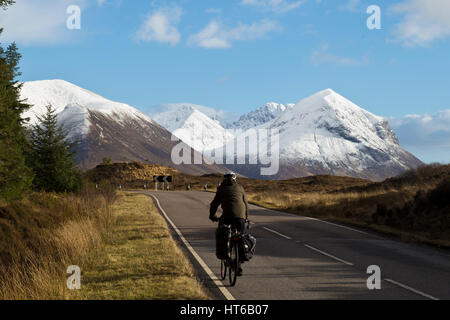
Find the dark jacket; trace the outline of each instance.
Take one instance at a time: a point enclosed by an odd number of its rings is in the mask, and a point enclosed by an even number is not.
[[[224,182],[219,186],[215,197],[210,206],[210,218],[214,217],[219,206],[221,205],[223,212],[222,218],[227,219],[239,218],[242,219],[248,219],[248,204],[244,189],[241,185],[237,184],[237,182],[232,180],[224,180]]]

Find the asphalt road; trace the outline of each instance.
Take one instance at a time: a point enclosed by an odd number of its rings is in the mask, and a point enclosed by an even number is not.
[[[220,264],[215,255],[215,231],[216,225],[208,220],[208,208],[214,194],[203,192],[145,192],[156,197],[161,207],[169,219],[178,240],[186,247],[204,286],[208,288],[217,299],[241,299],[286,300],[309,299],[450,299],[450,252],[420,245],[403,243],[371,232],[301,216],[297,216],[265,209],[255,206],[250,207],[249,216],[254,225],[251,232],[257,239],[256,257],[244,265],[244,275],[239,278],[236,287],[229,287],[227,280],[222,284],[218,279],[220,272]],[[372,265],[380,266],[381,273],[381,290],[369,290],[367,286],[368,273],[367,268]]]

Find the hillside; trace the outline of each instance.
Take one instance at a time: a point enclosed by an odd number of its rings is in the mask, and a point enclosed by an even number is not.
[[[186,174],[170,167],[166,167],[157,165],[151,165],[135,162],[129,163],[117,163],[106,165],[100,165],[88,171],[87,174],[90,180],[97,183],[106,180],[111,182],[117,186],[121,185],[125,188],[143,188],[143,184],[147,184],[148,188],[152,188],[153,176],[158,175],[170,175],[174,177],[174,182],[170,185],[177,190],[185,190],[188,183],[191,185],[192,190],[203,190],[205,185],[208,185],[208,189],[214,191],[223,178],[221,174],[207,174],[200,176]],[[369,185],[371,182],[363,179],[347,177],[325,176],[312,176],[308,177],[286,180],[275,180],[271,181],[265,180],[251,179],[243,177],[238,178],[240,184],[242,184],[247,192],[257,192],[268,191],[285,192],[289,193],[294,192],[300,193],[307,192],[330,192],[338,190]]]
[[[122,184],[124,186],[138,182],[145,181],[153,181],[153,176],[170,175],[180,175],[181,173],[175,169],[158,165],[152,165],[135,162],[125,163],[104,164],[96,166],[94,169],[88,171],[87,174],[90,180],[94,182],[99,182],[107,180],[116,185]]]

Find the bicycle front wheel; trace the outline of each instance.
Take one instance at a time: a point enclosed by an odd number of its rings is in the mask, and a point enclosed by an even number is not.
[[[231,255],[229,269],[229,277],[230,285],[233,286],[236,284],[237,274],[238,274],[239,262],[239,256],[238,243],[237,241],[233,241],[231,249]]]

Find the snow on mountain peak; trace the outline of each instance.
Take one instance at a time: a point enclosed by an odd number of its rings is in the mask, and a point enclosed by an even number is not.
[[[299,101],[292,109],[288,110],[272,121],[263,126],[267,128],[278,129],[280,134],[281,155],[286,159],[307,159],[321,163],[326,167],[332,164],[340,163],[353,168],[357,167],[364,168],[364,162],[367,162],[366,153],[372,153],[374,158],[379,157],[379,162],[383,158],[388,161],[387,155],[393,155],[395,150],[401,148],[398,144],[398,140],[385,119],[377,116],[363,109],[329,88]]]
[[[151,122],[151,120],[136,109],[126,104],[112,101],[105,98],[88,90],[84,89],[66,81],[65,80],[46,80],[26,82],[22,85],[21,98],[32,106],[28,111],[24,113],[24,117],[30,118],[30,124],[34,124],[38,121],[38,117],[44,114],[48,105],[50,105],[55,109],[57,114],[61,113],[69,106],[78,106],[78,110],[85,108],[92,111],[98,111],[120,120],[125,117],[130,117],[144,119]]]
[[[240,117],[239,120],[233,123],[232,127],[236,129],[243,130],[247,130],[254,127],[264,124],[276,118],[280,115],[287,110],[292,108],[295,105],[291,104],[284,105],[274,102],[269,102],[263,106],[247,114]]]
[[[237,118],[236,114],[227,111],[190,103],[173,103],[169,104],[163,104],[152,107],[147,113],[153,119],[168,129],[169,131],[177,129],[182,126],[184,120],[191,115],[194,111],[198,111],[209,117],[211,119],[218,122],[222,127],[226,128]]]
[[[125,120],[130,119],[153,123],[153,121],[136,109],[126,104],[112,101],[90,91],[77,86],[66,81],[65,80],[47,80],[24,82],[21,91],[21,98],[31,105],[30,109],[23,113],[23,117],[30,119],[28,124],[32,125],[39,122],[39,118],[45,114],[47,106],[51,105],[58,116],[58,121],[62,124],[69,133],[69,138],[83,136],[89,133],[91,124],[90,117],[90,111],[99,112],[120,124],[123,124]]]
[[[168,104],[155,107],[150,113],[153,119],[171,132],[175,136],[198,151],[213,149],[221,146],[230,139],[234,138],[233,134],[224,128],[221,123],[226,122],[225,113],[215,109],[188,103],[178,103],[176,104]]]

